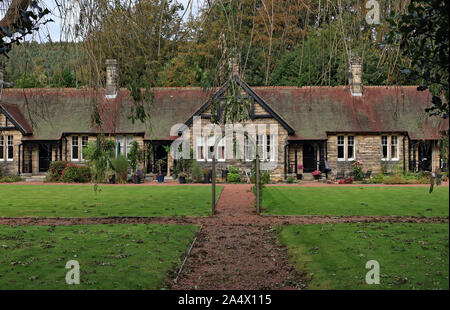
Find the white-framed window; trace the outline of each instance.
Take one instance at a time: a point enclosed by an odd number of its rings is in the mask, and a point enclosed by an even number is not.
[[[83,151],[88,145],[88,136],[82,136],[81,139],[81,152],[80,157],[83,161],[84,158],[83,157]]]
[[[196,160],[199,161],[204,161],[205,157],[205,148],[204,137],[200,135],[199,135],[197,136],[196,137]]]
[[[4,155],[5,151],[4,136],[0,136],[0,161],[4,161],[5,159]]]
[[[338,160],[341,161],[345,160],[345,136],[337,136],[337,146]]]
[[[355,159],[355,137],[353,136],[347,136],[347,159],[350,161]]]
[[[215,139],[214,135],[209,135],[211,136],[207,136],[206,139],[207,143],[206,144],[207,147],[206,152],[206,156],[208,161],[212,161],[213,155],[213,148],[215,143]]]
[[[275,136],[271,135],[256,135],[256,141],[257,151],[261,161],[275,161]],[[255,157],[255,150],[254,143],[248,142],[252,140],[247,137],[249,136],[245,136],[244,144],[244,148],[245,156],[246,161],[252,161]]]
[[[124,137],[122,136],[117,136],[116,139],[116,157],[121,156],[119,155],[124,155],[125,157],[125,144]]]
[[[74,161],[78,161],[79,159],[79,137],[77,136],[72,136],[71,147],[71,160]]]
[[[391,160],[397,160],[399,159],[398,148],[398,137],[396,136],[391,136],[391,145],[390,149],[391,151],[391,155],[390,153]]]

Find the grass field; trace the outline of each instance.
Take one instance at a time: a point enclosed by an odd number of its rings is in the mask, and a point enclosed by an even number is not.
[[[6,185],[0,185],[0,216],[7,217],[98,217],[121,216],[205,216],[209,214],[211,207],[211,187],[207,186],[100,186],[100,192],[94,192],[93,186],[75,185]],[[218,186],[216,192],[217,198],[223,188]]]
[[[390,216],[413,216],[444,217],[449,215],[449,187],[438,187],[430,194],[427,187],[371,187],[367,186],[355,187],[302,187],[273,186],[264,188],[262,203],[266,215],[337,215]]]
[[[44,226],[0,226],[0,289],[159,289],[165,287],[165,280],[174,279],[191,242],[198,227],[183,225],[90,225],[88,226],[58,226],[54,227]],[[77,260],[80,265],[80,285],[68,285],[65,280],[66,274],[69,270],[65,268],[68,260]]]
[[[310,280],[309,289],[449,289],[449,224],[417,224],[340,224],[287,226],[281,229],[279,239],[287,246],[292,260],[298,270],[306,273],[306,278]],[[380,284],[367,285],[365,281],[366,274],[369,270],[364,267],[368,260],[377,260],[380,267]]]

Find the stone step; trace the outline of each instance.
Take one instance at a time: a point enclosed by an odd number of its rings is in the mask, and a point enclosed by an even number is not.
[[[25,177],[25,181],[28,182],[41,182],[45,181],[45,177],[47,176],[44,175],[33,175],[29,177]]]

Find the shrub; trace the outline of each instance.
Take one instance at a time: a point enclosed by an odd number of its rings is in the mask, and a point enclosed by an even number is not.
[[[264,171],[261,175],[261,181],[263,184],[267,184],[270,183],[270,172],[268,171]]]
[[[381,173],[378,174],[374,176],[370,179],[370,183],[374,184],[378,184],[383,183],[384,177],[385,176]]]
[[[50,165],[48,173],[46,177],[46,181],[51,182],[58,182],[62,181],[62,174],[67,165],[67,161],[54,161]]]
[[[352,163],[352,168],[355,178],[355,180],[361,180],[364,176],[363,169],[363,165],[362,161],[358,160]]]
[[[288,184],[291,184],[296,182],[296,179],[293,177],[291,176],[287,178],[286,181]]]
[[[193,160],[192,163],[192,181],[197,183],[202,182],[202,177],[201,170],[200,166],[196,160]]]
[[[12,175],[8,176],[4,176],[0,177],[0,183],[11,183],[18,182],[22,181],[22,178],[19,176],[15,175]]]
[[[239,174],[240,173],[240,169],[238,167],[230,166],[228,168],[228,172],[231,173]]]
[[[227,182],[232,183],[239,183],[241,181],[241,177],[239,173],[236,173],[228,172],[227,177]]]
[[[77,166],[73,164],[68,163],[66,167],[62,172],[62,176],[61,180],[64,182],[71,183],[84,183],[89,182],[91,176],[91,172],[89,167],[85,166]]]
[[[111,163],[115,172],[116,172],[117,178],[119,183],[125,183],[127,179],[128,172],[128,168],[129,164],[127,159],[124,155],[119,155],[118,157],[111,160]]]
[[[391,176],[384,179],[384,184],[406,184],[408,183],[403,176],[399,175],[393,175],[395,176]]]

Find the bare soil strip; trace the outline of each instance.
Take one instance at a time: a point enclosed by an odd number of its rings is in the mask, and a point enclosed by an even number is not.
[[[251,190],[251,185],[225,185],[217,206],[217,214],[212,217],[124,217],[90,218],[16,218],[5,217],[0,218],[0,225],[48,225],[52,226],[63,225],[110,224],[191,224],[203,225],[194,244],[176,283],[171,283],[173,289],[232,289],[236,290],[249,289],[303,289],[307,284],[289,263],[285,247],[278,242],[273,225],[280,225],[370,222],[403,223],[407,222],[416,223],[449,223],[449,218],[410,217],[368,216],[257,216],[254,206],[254,196]]]

